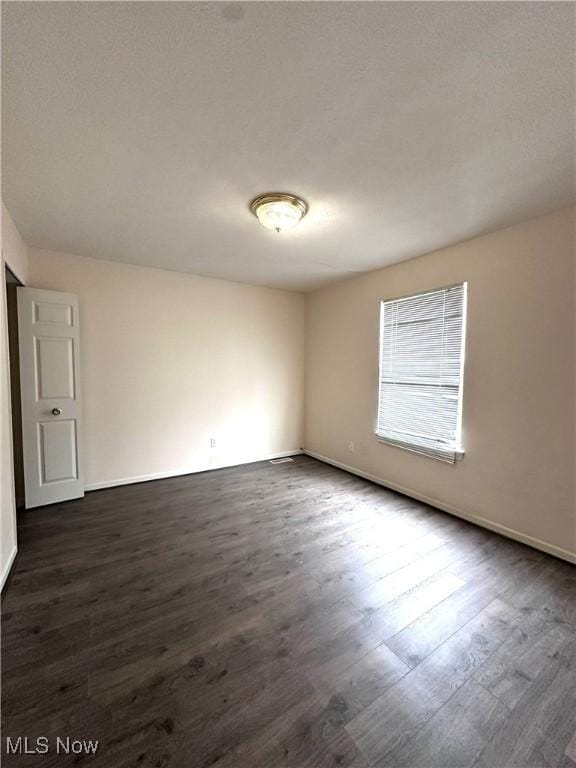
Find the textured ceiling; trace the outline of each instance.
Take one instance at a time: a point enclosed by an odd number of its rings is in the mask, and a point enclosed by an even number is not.
[[[291,1],[250,3],[101,2],[3,2],[3,195],[26,242],[43,248],[266,285],[307,290],[354,273],[388,265],[569,204],[574,198],[574,3],[543,2],[300,3]],[[252,196],[269,191],[289,191],[305,197],[311,212],[296,230],[281,235],[265,230],[247,210]]]

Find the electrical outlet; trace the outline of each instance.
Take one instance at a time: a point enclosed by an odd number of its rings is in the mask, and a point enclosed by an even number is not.
[[[216,438],[212,437],[211,439],[210,437],[210,448],[214,449],[215,447],[216,449]]]
[[[348,451],[352,453],[354,453],[355,449],[355,444],[353,441],[349,441],[348,444]]]

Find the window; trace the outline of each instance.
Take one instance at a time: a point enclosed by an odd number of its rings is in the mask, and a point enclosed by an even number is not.
[[[463,367],[467,284],[466,283],[407,297],[381,302],[379,397],[376,437],[384,442],[452,463],[460,451]]]

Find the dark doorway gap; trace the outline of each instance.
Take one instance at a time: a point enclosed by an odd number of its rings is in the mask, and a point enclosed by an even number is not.
[[[24,508],[25,501],[24,484],[24,475],[20,386],[20,371],[18,325],[17,287],[23,285],[6,265],[5,270],[5,288],[6,292],[9,356],[12,431],[13,439],[13,456],[15,496],[17,509]]]

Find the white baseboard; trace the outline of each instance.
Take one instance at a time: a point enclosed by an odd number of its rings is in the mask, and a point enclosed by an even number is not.
[[[17,547],[18,546],[14,545],[7,562],[0,577],[0,591],[3,589],[15,559],[17,552]]]
[[[546,542],[527,535],[515,530],[465,511],[456,508],[443,502],[399,485],[317,453],[304,449],[304,453],[316,459],[410,497],[453,515],[517,541],[572,563],[576,563],[576,554]]]
[[[302,454],[303,449],[295,449],[293,450],[285,451],[253,457],[240,461],[234,461],[230,463],[205,465],[178,469],[162,472],[143,475],[119,478],[92,483],[88,483],[84,486],[86,491],[90,491],[119,486],[133,484],[203,472],[230,467],[253,463]]]

